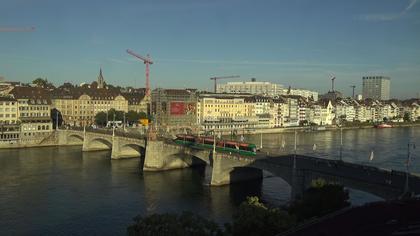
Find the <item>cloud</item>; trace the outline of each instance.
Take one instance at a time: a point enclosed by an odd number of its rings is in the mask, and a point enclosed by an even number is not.
[[[417,2],[417,0],[410,0],[410,2],[408,6],[406,7],[405,12],[409,11],[413,6],[414,8],[414,6]]]
[[[390,21],[398,19],[402,17],[407,14],[409,10],[413,8],[416,4],[418,0],[409,0],[409,3],[406,8],[402,11],[398,13],[381,13],[367,14],[361,15],[358,17],[360,20],[371,21]]]

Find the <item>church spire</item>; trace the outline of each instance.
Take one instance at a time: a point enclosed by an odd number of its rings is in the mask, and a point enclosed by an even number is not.
[[[105,87],[105,83],[102,73],[102,68],[100,68],[100,70],[99,75],[97,81],[98,85],[98,89],[99,87],[100,89]]]

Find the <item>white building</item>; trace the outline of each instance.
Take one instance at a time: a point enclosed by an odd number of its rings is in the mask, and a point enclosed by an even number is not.
[[[317,100],[318,102],[318,92],[302,89],[290,89],[290,95],[295,95],[303,97],[307,99],[311,99],[316,102]],[[281,94],[288,94],[289,90],[284,88]]]
[[[247,82],[229,82],[225,84],[217,84],[217,88],[216,89],[217,93],[247,93],[256,95],[273,96],[280,94],[283,89],[283,86],[279,84],[275,84],[270,82],[258,82],[254,80],[253,81]]]
[[[335,108],[335,115],[337,119],[341,120],[341,119],[349,122],[353,122],[355,120],[356,116],[356,112],[354,107],[352,103],[354,102],[350,101],[347,101],[341,100],[337,102]]]

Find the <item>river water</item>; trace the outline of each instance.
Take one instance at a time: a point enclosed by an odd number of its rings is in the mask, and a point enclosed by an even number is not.
[[[135,215],[154,213],[192,211],[222,223],[228,221],[240,202],[250,195],[260,196],[267,204],[279,206],[288,202],[290,195],[290,187],[279,178],[269,176],[262,181],[255,181],[220,187],[209,187],[206,183],[209,170],[203,167],[152,173],[140,173],[139,168],[139,159],[110,160],[110,152],[106,151],[82,153],[80,147],[55,147],[0,150],[0,235],[55,235],[59,234],[88,235],[94,234],[111,235],[125,234],[125,229]],[[350,130],[343,130],[343,160],[358,163],[364,163],[384,168],[404,170],[407,153],[407,142],[415,142],[420,145],[420,127],[407,128]],[[298,134],[297,154],[309,154],[331,159],[338,158],[340,143],[340,131],[325,131]],[[262,135],[263,150],[273,153],[289,153],[293,151],[294,133]],[[373,195],[355,190],[350,190],[352,204],[359,204],[380,199]],[[411,171],[420,173],[420,148],[412,150]],[[247,141],[260,145],[261,135],[245,136]],[[373,160],[369,161],[371,151],[375,152]]]

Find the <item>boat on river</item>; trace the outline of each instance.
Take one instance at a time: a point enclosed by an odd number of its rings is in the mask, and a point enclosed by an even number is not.
[[[383,123],[381,124],[375,125],[375,128],[390,128],[394,127],[390,124]]]

